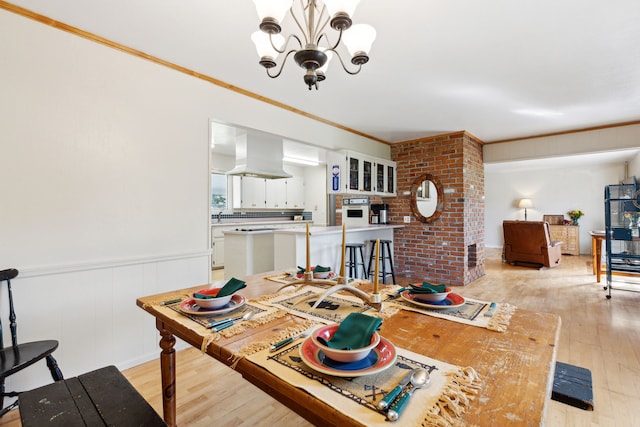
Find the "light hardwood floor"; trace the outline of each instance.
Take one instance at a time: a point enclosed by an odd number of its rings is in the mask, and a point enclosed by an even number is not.
[[[455,290],[463,295],[491,301],[506,301],[525,309],[556,313],[562,317],[562,326],[557,360],[591,369],[593,378],[595,411],[586,411],[553,401],[549,402],[546,426],[615,427],[640,427],[640,418],[637,411],[640,404],[640,293],[614,290],[612,299],[607,300],[602,285],[597,283],[591,273],[590,256],[563,256],[562,265],[553,269],[539,270],[502,264],[500,250],[487,249],[486,275],[467,286]],[[177,418],[180,426],[297,426],[306,426],[310,424],[258,389],[245,381],[236,372],[194,349],[177,352]],[[160,414],[161,412],[159,361],[154,361],[127,370],[123,373]],[[0,420],[0,426],[20,426],[17,411],[13,411]],[[640,290],[640,279],[637,285],[624,285]],[[222,271],[215,271],[214,278],[220,277]]]

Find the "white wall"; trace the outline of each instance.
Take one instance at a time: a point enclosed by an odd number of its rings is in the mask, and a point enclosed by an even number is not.
[[[210,278],[209,205],[209,123],[211,119],[258,129],[331,149],[359,149],[366,144],[377,156],[388,157],[390,147],[266,104],[167,68],[4,11],[0,10],[0,59],[0,151],[4,162],[0,170],[0,237],[0,268],[15,267],[22,273],[14,282],[20,339],[59,339],[57,357],[64,374],[69,377],[110,363],[122,369],[159,355],[158,338],[152,318],[134,305],[137,297],[209,282]],[[12,380],[16,389],[25,389],[52,381],[43,366]]]
[[[320,166],[307,168],[304,170],[305,186],[305,211],[310,211],[312,214],[312,219],[315,225],[327,225],[327,200],[326,177],[326,165],[318,165]]]
[[[571,166],[556,160],[578,155],[628,150],[632,152],[640,146],[640,125],[629,125],[613,128],[602,129],[501,143],[483,145],[483,159],[485,166],[485,246],[491,248],[501,248],[503,244],[502,221],[506,219],[524,220],[524,210],[516,207],[517,201],[522,198],[531,198],[535,207],[528,210],[528,220],[541,220],[544,214],[563,214],[568,219],[567,211],[577,209],[586,213],[580,220],[580,252],[588,255],[591,251],[591,238],[588,231],[604,229],[604,186],[618,183],[625,177],[625,162],[609,163],[593,163]],[[628,159],[627,172],[640,178],[640,154]],[[542,159],[546,161],[527,161]]]
[[[604,230],[604,189],[606,185],[618,183],[624,176],[624,164],[611,164],[554,168],[544,168],[526,169],[513,162],[514,168],[498,168],[493,165],[485,165],[485,246],[492,248],[502,248],[503,242],[502,221],[506,219],[524,220],[524,210],[516,207],[516,201],[522,198],[531,198],[535,207],[528,209],[528,220],[541,220],[544,214],[562,214],[568,219],[567,211],[577,209],[581,210],[586,214],[580,220],[580,252],[588,255],[591,251],[591,239],[588,233],[592,230]]]
[[[545,158],[611,151],[629,149],[637,149],[640,145],[640,124],[609,128],[544,137],[526,139],[501,143],[487,144],[483,146],[483,161],[487,163]]]

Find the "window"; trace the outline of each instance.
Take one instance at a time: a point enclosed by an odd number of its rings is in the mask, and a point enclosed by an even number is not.
[[[227,177],[225,174],[215,173],[211,173],[211,208],[214,210],[223,210],[227,209]]]

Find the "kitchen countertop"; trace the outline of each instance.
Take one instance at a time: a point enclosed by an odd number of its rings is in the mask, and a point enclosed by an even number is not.
[[[291,220],[277,220],[269,221],[271,220],[255,221],[233,221],[235,220],[227,221],[224,220],[220,222],[212,221],[210,226],[217,227],[228,227],[247,228],[260,226],[265,225],[265,226],[272,225],[290,224],[294,226],[298,224],[312,223],[314,221],[308,220],[301,220],[297,221]]]
[[[248,235],[265,234],[269,234],[273,233],[276,229],[272,228],[258,228],[245,227],[241,228],[238,228],[230,230],[224,230],[224,236],[231,235]]]

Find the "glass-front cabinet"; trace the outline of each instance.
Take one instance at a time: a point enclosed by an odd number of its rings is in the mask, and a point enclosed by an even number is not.
[[[361,180],[360,176],[361,168],[360,163],[361,161],[359,156],[357,157],[347,157],[348,172],[349,176],[347,191],[352,192],[356,192],[360,191],[360,186]]]
[[[375,194],[386,196],[392,196],[396,194],[396,164],[392,161],[369,156],[354,152],[349,151],[345,152],[347,178],[344,188],[346,193]]]
[[[606,254],[606,267],[607,285],[604,289],[608,289],[607,298],[611,298],[612,277],[616,272],[628,274],[640,274],[640,188],[633,177],[633,182],[629,184],[610,185],[605,187],[605,196]]]
[[[396,180],[396,171],[395,162],[390,161],[378,160],[375,166],[376,176],[375,193],[380,195],[387,196],[396,194],[395,184]]]

